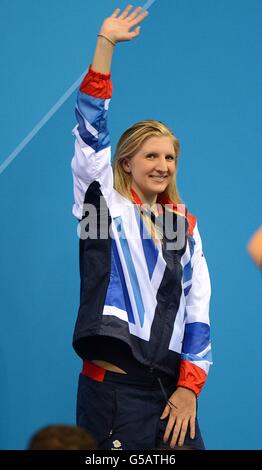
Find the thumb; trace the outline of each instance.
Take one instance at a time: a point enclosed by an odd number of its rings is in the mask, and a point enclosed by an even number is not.
[[[136,27],[134,31],[132,33],[133,37],[135,37],[139,35],[141,27],[139,26],[137,27]]]
[[[160,418],[162,420],[166,418],[169,414],[170,413],[170,409],[169,405],[166,405],[166,406]]]

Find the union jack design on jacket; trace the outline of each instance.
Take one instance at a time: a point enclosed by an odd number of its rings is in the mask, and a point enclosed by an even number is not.
[[[207,266],[202,250],[202,245],[195,218],[187,213],[186,218],[174,208],[177,228],[182,217],[186,224],[187,234],[182,248],[178,250],[167,250],[163,247],[158,247],[151,238],[142,237],[142,229],[146,231],[136,203],[140,203],[135,193],[133,202],[120,195],[113,187],[113,174],[111,164],[111,151],[109,134],[107,126],[107,116],[112,90],[111,75],[96,72],[90,67],[78,94],[76,109],[77,125],[72,131],[76,138],[75,145],[75,152],[72,162],[75,202],[72,213],[80,220],[84,221],[83,203],[90,204],[97,209],[99,217],[91,213],[88,218],[89,228],[95,232],[97,236],[80,239],[80,268],[81,282],[80,305],[74,333],[73,345],[77,353],[84,359],[88,358],[88,340],[90,336],[102,335],[117,338],[128,344],[135,359],[146,366],[173,376],[178,385],[191,389],[198,395],[206,379],[211,361],[210,331],[209,320],[210,283]],[[111,236],[103,236],[103,231],[108,233],[111,226]]]

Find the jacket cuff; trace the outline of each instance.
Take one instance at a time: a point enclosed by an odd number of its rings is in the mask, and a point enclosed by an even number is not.
[[[207,376],[203,369],[190,362],[185,360],[181,360],[180,367],[180,371],[179,378],[177,383],[177,387],[180,386],[191,390],[198,396],[206,380]]]
[[[88,72],[85,77],[80,87],[81,92],[94,97],[102,99],[108,99],[112,97],[112,88],[111,73],[105,74],[96,71],[92,69],[92,65],[90,65]]]

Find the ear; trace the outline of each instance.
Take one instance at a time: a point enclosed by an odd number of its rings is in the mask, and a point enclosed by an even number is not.
[[[122,165],[125,172],[130,173],[131,173],[130,162],[128,158],[126,158],[122,161]]]

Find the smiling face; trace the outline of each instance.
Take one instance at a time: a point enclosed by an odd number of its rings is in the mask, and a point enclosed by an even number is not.
[[[131,186],[135,191],[143,202],[151,205],[155,203],[157,198],[157,195],[164,192],[171,180],[176,170],[176,156],[172,140],[167,136],[160,136],[158,137],[151,137],[145,140],[137,153],[130,159],[125,159],[123,162],[123,167],[125,171],[131,175]]]

